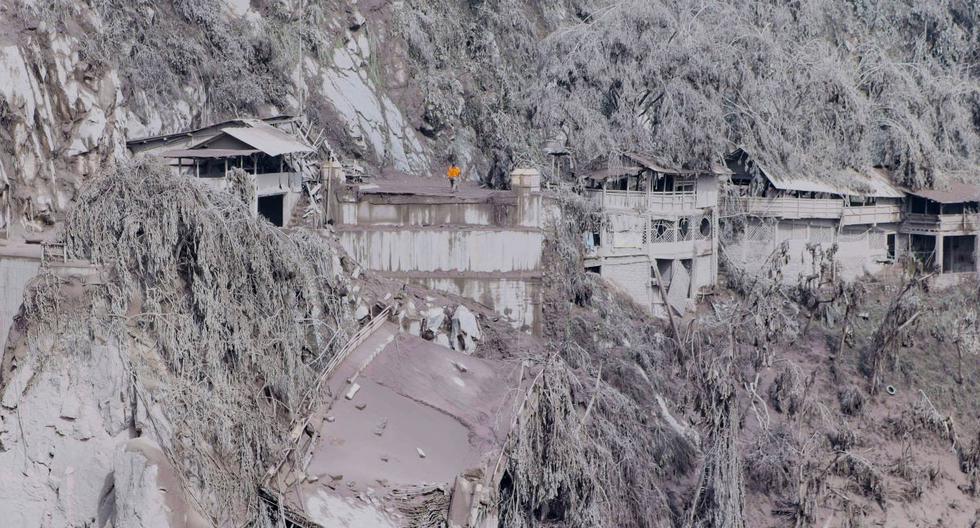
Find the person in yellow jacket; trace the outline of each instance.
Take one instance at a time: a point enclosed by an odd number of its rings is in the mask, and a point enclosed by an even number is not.
[[[447,171],[447,175],[450,183],[451,189],[453,193],[457,192],[458,187],[458,183],[461,173],[461,169],[453,161]]]

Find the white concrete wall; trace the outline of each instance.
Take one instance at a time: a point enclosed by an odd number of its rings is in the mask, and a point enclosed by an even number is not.
[[[806,248],[808,243],[819,243],[828,249],[833,242],[838,244],[836,259],[842,279],[853,280],[868,272],[874,272],[881,268],[880,262],[887,257],[887,234],[896,232],[896,225],[868,226],[850,226],[838,231],[837,222],[832,220],[811,220],[807,221],[780,221],[773,230],[770,238],[764,238],[761,231],[755,236],[744,237],[726,245],[725,252],[737,265],[750,272],[761,271],[767,259],[780,243],[787,242],[789,261],[782,269],[785,282],[795,282],[801,274],[813,273],[812,259]],[[901,242],[896,236],[896,254],[902,254]],[[752,226],[749,231],[761,228]]]
[[[717,175],[703,175],[699,176],[697,181],[696,204],[697,208],[714,208],[718,206],[719,186],[719,180]]]
[[[500,198],[479,202],[433,197],[413,197],[409,199],[398,196],[391,197],[392,202],[384,203],[381,196],[366,196],[360,202],[341,200],[336,222],[343,225],[374,225],[431,226],[450,225],[455,226],[542,227],[546,213],[544,209],[544,196],[538,192],[530,192],[520,189],[509,195],[501,194]]]
[[[602,262],[600,273],[603,278],[625,293],[640,306],[650,308],[652,303],[650,281],[651,283],[651,262],[645,258],[640,259],[607,259]]]
[[[444,271],[488,272],[536,271],[540,269],[544,233],[539,231],[439,228],[417,230],[394,227],[390,229],[339,229],[338,234],[344,249],[355,259],[368,269],[390,272],[421,272]]]
[[[28,282],[37,275],[40,265],[39,260],[22,258],[12,258],[0,257],[0,309],[0,358],[2,358],[9,330],[13,321],[14,316],[19,312],[23,299],[24,290]]]

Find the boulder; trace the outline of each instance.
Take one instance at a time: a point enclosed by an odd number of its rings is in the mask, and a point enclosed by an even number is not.
[[[442,327],[446,318],[445,310],[441,307],[433,307],[422,312],[425,323],[425,328],[437,333]]]
[[[467,354],[471,354],[475,351],[476,343],[481,337],[479,326],[475,316],[469,309],[462,305],[459,305],[454,312],[452,320],[451,337],[450,342],[453,349]]]

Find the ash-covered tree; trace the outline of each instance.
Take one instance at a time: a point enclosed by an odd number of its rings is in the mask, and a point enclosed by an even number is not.
[[[454,110],[450,120],[472,125],[487,141],[511,143],[523,157],[535,156],[543,134],[564,133],[580,162],[618,151],[635,151],[660,157],[673,164],[700,168],[737,147],[744,147],[764,164],[833,179],[840,168],[883,165],[896,169],[904,183],[915,186],[929,185],[977,166],[980,159],[980,6],[970,0],[947,0],[926,3],[903,0],[817,0],[803,3],[768,0],[652,0],[535,2],[520,6],[509,0],[415,0],[406,4],[406,34],[417,68],[440,81],[423,90],[432,107]],[[476,21],[462,28],[454,20]]]

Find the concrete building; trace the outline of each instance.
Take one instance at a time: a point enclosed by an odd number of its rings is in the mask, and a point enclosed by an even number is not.
[[[783,268],[784,280],[794,281],[801,275],[813,271],[808,245],[827,248],[837,244],[836,259],[842,278],[851,280],[904,256],[914,257],[941,273],[977,272],[978,203],[980,199],[980,187],[954,183],[945,191],[929,190],[913,191],[896,187],[887,171],[878,167],[862,171],[848,170],[834,178],[838,184],[803,176],[790,176],[761,167],[744,152],[738,151],[727,160],[732,174],[723,194],[723,215],[732,232],[725,242],[723,250],[728,258],[744,269],[757,270],[779,245],[786,244],[791,261]]]
[[[891,262],[903,251],[902,242],[897,235],[902,216],[903,193],[891,184],[887,173],[881,169],[851,170],[839,175],[836,180],[847,184],[833,184],[821,179],[780,172],[761,167],[744,152],[738,151],[727,160],[732,174],[725,187],[723,209],[726,222],[734,229],[724,248],[726,256],[741,267],[751,270],[762,268],[766,258],[781,244],[786,244],[790,260],[783,270],[784,280],[795,281],[800,275],[814,272],[808,245],[820,245],[826,250],[836,243],[838,248],[836,256],[840,272],[845,279],[852,279],[868,271],[876,271],[883,263]]]
[[[980,271],[980,245],[977,238],[980,233],[980,187],[965,184],[953,183],[945,190],[906,190],[908,196],[905,202],[904,218],[900,226],[900,237],[912,256],[926,264],[930,268],[941,273],[972,273]]]
[[[587,270],[597,273],[621,289],[640,305],[649,308],[653,314],[665,314],[665,302],[681,313],[692,308],[698,295],[716,284],[718,265],[718,199],[719,177],[728,173],[727,167],[716,166],[709,171],[695,171],[672,167],[648,157],[630,154],[587,173],[585,196],[602,210],[602,226],[597,232],[586,234],[587,253],[585,263]]]
[[[256,198],[252,205],[253,214],[260,214],[277,226],[288,226],[293,210],[301,195],[303,179],[314,179],[317,174],[316,161],[312,155],[315,150],[306,143],[295,119],[288,116],[280,116],[263,120],[253,119],[238,119],[194,130],[172,134],[132,140],[126,144],[134,154],[152,155],[164,158],[177,174],[197,178],[213,188],[227,189],[229,184],[226,174],[233,168],[244,169],[254,180]]]
[[[512,173],[512,191],[503,191],[480,188],[474,182],[462,182],[458,193],[451,193],[445,178],[374,179],[361,183],[346,182],[338,169],[329,177],[323,189],[330,189],[324,206],[345,250],[362,265],[380,275],[475,300],[509,318],[514,326],[537,334],[540,330],[542,259],[546,206],[538,171],[518,169]]]

